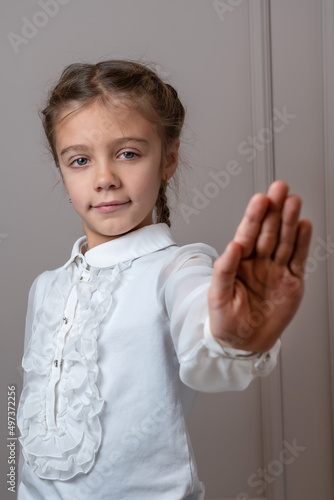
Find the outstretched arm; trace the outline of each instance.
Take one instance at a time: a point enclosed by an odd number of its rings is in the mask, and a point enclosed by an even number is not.
[[[312,228],[309,220],[299,220],[301,201],[297,195],[288,195],[289,186],[281,181],[276,181],[270,187],[267,194],[254,194],[248,205],[246,211],[233,239],[224,252],[214,263],[212,282],[208,294],[208,302],[211,333],[222,346],[249,351],[262,352],[268,351],[275,343],[295,314],[302,298],[304,290],[303,268],[308,253]]]

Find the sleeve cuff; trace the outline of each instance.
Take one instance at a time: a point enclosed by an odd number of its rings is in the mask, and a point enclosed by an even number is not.
[[[223,348],[211,333],[209,319],[208,315],[204,324],[204,343],[211,353],[212,357],[222,356],[231,359],[242,361],[255,361],[254,368],[261,371],[267,371],[268,367],[276,364],[277,355],[280,349],[280,345],[281,343],[279,338],[271,350],[263,353],[256,353],[248,351],[231,348]]]

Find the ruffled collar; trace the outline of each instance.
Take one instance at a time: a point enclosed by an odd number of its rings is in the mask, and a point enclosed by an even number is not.
[[[142,256],[176,244],[173,238],[170,230],[167,224],[163,223],[159,223],[143,227],[134,231],[132,231],[118,238],[99,245],[85,252],[84,251],[87,244],[87,240],[86,236],[79,238],[75,243],[72,250],[71,257],[63,266],[66,270],[77,257],[85,258],[86,263],[92,267],[101,269],[108,268],[125,261],[133,260]]]

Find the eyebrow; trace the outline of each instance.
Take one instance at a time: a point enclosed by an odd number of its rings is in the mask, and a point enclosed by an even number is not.
[[[78,144],[76,145],[72,145],[65,148],[61,151],[60,156],[64,156],[65,155],[69,152],[76,151],[80,151],[88,153],[90,149],[87,145],[83,144]],[[122,137],[111,142],[115,145],[126,142],[136,142],[148,144],[150,143],[146,140],[141,138],[131,137]]]

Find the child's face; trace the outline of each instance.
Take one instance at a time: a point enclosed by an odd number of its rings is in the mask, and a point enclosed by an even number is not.
[[[91,105],[66,117],[56,128],[56,148],[65,187],[75,209],[82,219],[88,242],[88,249],[139,228],[153,223],[152,216],[162,178],[167,179],[173,175],[177,165],[177,146],[167,162],[161,169],[161,141],[153,125],[134,110],[123,107],[111,110],[95,102]],[[60,118],[70,111],[66,110]]]

